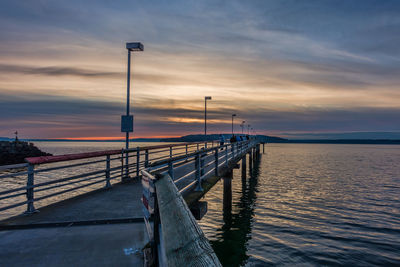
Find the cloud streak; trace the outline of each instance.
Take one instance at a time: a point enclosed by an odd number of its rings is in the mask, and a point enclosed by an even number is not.
[[[122,73],[112,72],[103,72],[85,69],[70,67],[58,67],[54,66],[44,67],[36,67],[30,66],[16,65],[0,64],[0,72],[3,74],[22,74],[31,75],[58,76],[72,76],[89,78],[108,77],[118,78],[122,78]]]
[[[123,112],[124,103],[91,101],[74,98],[63,98],[51,96],[36,96],[21,98],[10,97],[6,95],[0,95],[2,100],[0,110],[2,117],[0,135],[7,135],[9,129],[18,129],[21,133],[20,126],[30,133],[30,138],[57,138],[62,132],[62,137],[121,136],[119,129],[120,116]],[[241,111],[235,127],[239,131],[238,123],[244,118],[251,118],[247,122],[260,133],[285,131],[304,132],[351,131],[367,131],[371,126],[381,131],[400,131],[400,125],[394,123],[400,116],[400,109],[382,108],[328,109],[317,109],[299,108],[289,111],[269,109],[254,109],[249,107]],[[145,137],[158,136],[173,136],[191,133],[201,133],[203,129],[203,110],[189,107],[181,108],[174,106],[173,101],[166,100],[159,102],[135,106],[135,136]],[[211,107],[208,112],[210,133],[229,132],[230,126],[229,114],[233,114],[233,110],[228,107]]]
[[[153,134],[178,135],[202,130],[203,95],[213,95],[209,110],[211,131],[229,131],[227,120],[232,113],[238,113],[243,120],[249,121],[261,131],[287,132],[340,130],[345,131],[398,131],[400,67],[400,51],[398,47],[400,23],[400,3],[396,1],[377,2],[372,0],[336,1],[297,1],[293,0],[277,1],[157,1],[150,3],[146,1],[44,1],[38,2],[5,0],[0,11],[0,59],[1,133],[5,134],[12,128],[27,127],[27,133],[39,137],[42,131],[54,137],[61,135],[81,136],[86,135],[119,136],[119,116],[123,112],[126,83],[126,55],[125,42],[139,40],[145,44],[145,52],[133,54],[132,104],[136,115],[137,133],[144,136]]]

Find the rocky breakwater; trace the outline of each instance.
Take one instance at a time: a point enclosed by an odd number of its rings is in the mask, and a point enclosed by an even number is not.
[[[53,155],[42,151],[38,148],[32,143],[30,143],[23,141],[16,141],[0,141],[0,166],[5,165],[22,163],[26,162],[23,160],[28,157],[47,156]]]

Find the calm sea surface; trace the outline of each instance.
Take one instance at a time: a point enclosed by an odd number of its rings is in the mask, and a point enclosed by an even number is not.
[[[250,174],[243,181],[240,170],[234,170],[232,185],[232,209],[223,209],[223,182],[220,181],[214,189],[206,195],[205,199],[208,203],[209,211],[201,221],[201,225],[224,266],[254,266],[277,265],[293,266],[332,265],[355,265],[359,266],[378,265],[400,265],[400,146],[372,145],[283,144],[267,144],[266,152]]]
[[[219,182],[203,199],[208,202],[208,212],[200,223],[203,229],[224,266],[254,266],[277,265],[293,266],[334,265],[354,265],[358,266],[379,265],[400,265],[400,146],[380,145],[339,145],[317,144],[267,144],[266,151],[251,173],[247,171],[246,177],[242,177],[241,170],[234,170],[232,184],[232,208],[223,208],[223,181]],[[124,143],[88,142],[35,142],[37,146],[45,151],[56,154],[72,153],[121,148]],[[139,143],[132,145],[148,145],[148,143]]]

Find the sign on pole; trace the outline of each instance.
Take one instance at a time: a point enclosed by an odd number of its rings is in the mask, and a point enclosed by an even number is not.
[[[121,118],[121,132],[133,132],[133,115],[122,115]]]

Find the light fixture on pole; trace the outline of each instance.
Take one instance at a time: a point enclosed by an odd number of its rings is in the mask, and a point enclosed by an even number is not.
[[[242,133],[243,135],[245,121],[241,121],[243,122],[240,124],[240,126],[242,129]]]
[[[234,133],[233,125],[234,117],[238,116],[236,114],[232,114],[232,137]]]
[[[130,75],[131,55],[131,51],[143,51],[144,49],[144,45],[139,42],[133,42],[129,43],[126,43],[126,48],[128,51],[127,75],[127,96],[126,115],[122,115],[121,118],[121,132],[125,132],[126,134],[126,149],[129,149],[129,133],[134,131],[133,130],[133,117],[130,113]],[[126,173],[125,178],[128,178],[128,167],[129,161],[128,156],[128,152],[126,152],[126,157],[125,161],[126,165]]]
[[[247,127],[248,131],[248,135],[250,135],[250,124],[248,124]]]
[[[205,118],[204,116],[205,120],[204,131],[205,139],[207,139],[207,100],[212,100],[212,97],[210,96],[205,96]]]

